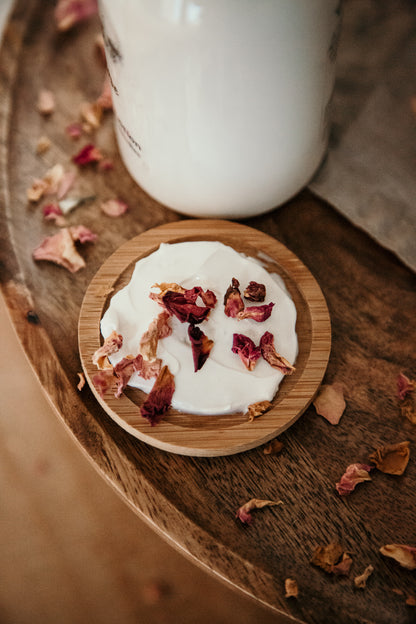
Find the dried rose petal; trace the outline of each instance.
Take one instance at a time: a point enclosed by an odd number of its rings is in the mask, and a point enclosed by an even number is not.
[[[247,307],[239,312],[238,311],[237,318],[240,320],[247,319],[251,319],[257,322],[263,322],[271,316],[272,310],[275,304],[274,303],[270,303],[259,306],[253,306]]]
[[[77,122],[73,122],[66,126],[65,131],[66,133],[71,139],[76,140],[80,138],[83,132],[83,127],[81,123]]]
[[[152,426],[153,426],[159,423],[163,415],[169,408],[175,388],[175,384],[174,377],[166,364],[161,370],[154,384],[152,389],[140,410],[143,417],[147,419]]]
[[[214,341],[209,339],[199,327],[193,325],[189,325],[188,330],[188,335],[191,341],[194,366],[194,371],[196,372],[202,368],[207,359],[214,344]]]
[[[286,579],[285,580],[285,598],[297,598],[299,592],[297,583],[295,579],[288,578]]]
[[[108,171],[114,169],[114,161],[109,158],[103,158],[98,164],[98,169],[101,171]]]
[[[70,212],[74,209],[90,200],[95,198],[95,196],[89,196],[85,197],[70,197],[60,200],[58,204],[61,210],[64,214],[68,214]]]
[[[416,547],[406,545],[398,544],[389,544],[381,547],[380,549],[380,553],[388,557],[395,559],[401,566],[410,570],[416,569]]]
[[[400,443],[387,445],[376,448],[373,453],[369,455],[369,460],[376,465],[377,469],[384,473],[395,475],[402,475],[408,463],[410,455],[410,441],[405,441]]]
[[[407,418],[412,424],[416,425],[416,403],[415,398],[411,395],[406,396],[400,404],[400,411],[402,416]]]
[[[92,381],[94,386],[102,398],[104,396],[108,389],[112,386],[114,382],[114,378],[112,370],[106,369],[101,370],[93,376]]]
[[[231,318],[236,318],[240,311],[244,310],[244,304],[240,293],[239,286],[239,282],[236,278],[232,278],[231,284],[228,288],[224,296],[224,311],[226,315]]]
[[[341,477],[340,482],[336,483],[336,491],[342,496],[350,494],[355,488],[358,483],[371,480],[369,473],[373,467],[369,465],[357,463],[355,463],[348,466],[345,472]]]
[[[72,158],[73,162],[80,166],[84,166],[93,163],[99,162],[103,157],[103,156],[99,149],[93,144],[87,144],[76,154]]]
[[[317,546],[314,551],[311,561],[313,565],[320,567],[328,573],[331,573],[339,575],[348,575],[352,562],[351,557],[346,553],[341,545],[337,543],[331,543],[325,546]]]
[[[43,154],[49,150],[52,144],[49,138],[45,136],[41,136],[38,140],[36,148],[36,153],[40,155]]]
[[[195,303],[199,295],[205,306],[210,308],[214,308],[217,302],[216,294],[209,290],[204,290],[199,286],[184,291],[185,298],[190,302]]]
[[[254,281],[250,281],[248,285],[244,291],[244,296],[247,300],[255,302],[262,302],[265,300],[266,292],[266,288],[264,284],[261,284]]]
[[[32,185],[27,191],[27,198],[32,202],[38,201],[42,196],[54,194],[58,191],[59,184],[64,174],[64,170],[61,164],[57,164],[46,172],[43,178],[39,179],[37,178],[33,180]]]
[[[58,30],[62,32],[68,30],[78,23],[88,18],[97,13],[98,9],[97,0],[58,0],[54,13],[56,23]]]
[[[114,329],[110,334],[104,341],[103,345],[97,349],[93,355],[92,360],[93,364],[97,366],[99,369],[108,368],[112,366],[108,362],[108,356],[113,354],[119,351],[122,346],[123,342],[123,337],[120,333],[119,335]]]
[[[404,400],[408,393],[413,392],[416,388],[416,381],[410,380],[407,376],[400,372],[397,379],[397,395],[400,400]]]
[[[272,406],[271,402],[267,400],[263,401],[257,402],[248,406],[247,413],[249,422],[253,422],[256,418],[267,412]]]
[[[62,200],[68,192],[73,185],[78,174],[74,171],[68,171],[64,172],[59,182],[58,187],[56,192],[58,200]]]
[[[252,371],[254,368],[257,361],[261,357],[261,352],[260,347],[256,346],[252,339],[247,336],[240,334],[234,333],[233,336],[232,352],[238,354],[242,362],[248,371]]]
[[[354,579],[354,583],[355,587],[362,589],[366,588],[366,583],[369,577],[373,572],[374,571],[374,567],[372,565],[368,565],[362,574],[355,577]]]
[[[80,243],[93,242],[97,239],[97,234],[93,233],[90,229],[80,224],[76,226],[71,226],[69,229],[72,237],[74,241],[79,241]]]
[[[62,228],[60,232],[50,237],[46,237],[42,243],[34,250],[32,255],[34,260],[44,260],[53,262],[66,268],[71,272],[75,272],[85,267],[85,262],[75,248],[74,241],[68,228]]]
[[[79,381],[77,385],[77,389],[80,391],[82,390],[85,385],[86,382],[84,373],[82,372],[77,374],[79,378]]]
[[[110,75],[106,74],[102,88],[101,94],[100,94],[95,103],[97,105],[103,110],[112,110],[113,106],[112,97],[111,81],[109,76]]]
[[[413,595],[409,594],[406,599],[405,604],[412,607],[416,606],[416,597]]]
[[[275,349],[274,342],[274,336],[269,332],[265,332],[262,336],[260,340],[260,346],[261,354],[266,361],[274,368],[275,368],[285,375],[291,375],[295,371],[295,367],[288,362],[284,357],[277,353]]]
[[[199,306],[194,303],[190,303],[185,294],[171,291],[167,291],[163,297],[163,304],[166,310],[177,318],[182,322],[187,322],[193,324],[198,324],[207,318],[210,312],[211,308],[207,306]]]
[[[170,323],[170,316],[168,312],[162,311],[150,324],[147,330],[141,337],[139,349],[140,352],[146,360],[152,360],[156,357],[158,341],[168,336],[173,332]]]
[[[103,213],[110,217],[116,218],[126,213],[128,209],[128,205],[124,202],[116,198],[114,199],[110,199],[105,201],[101,203],[100,208]]]
[[[146,360],[142,355],[143,354],[138,354],[135,359],[134,363],[135,367],[135,371],[144,379],[148,380],[152,378],[157,378],[161,370],[162,364],[162,360],[158,358],[150,361]]]
[[[103,110],[101,106],[95,102],[82,102],[80,106],[80,115],[81,119],[85,121],[94,130],[99,128],[101,123],[102,115]]]
[[[47,116],[53,113],[55,108],[55,97],[51,90],[43,89],[38,93],[37,107],[38,111],[43,115]]]
[[[283,504],[282,500],[276,501],[267,500],[259,499],[251,499],[246,503],[239,508],[236,513],[236,517],[244,524],[252,524],[253,518],[251,512],[256,509],[259,509],[268,506],[274,506]]]
[[[322,384],[313,402],[317,413],[327,420],[333,425],[337,425],[338,424],[346,406],[343,393],[343,388],[342,384],[336,382],[332,384]]]
[[[61,209],[58,204],[54,203],[53,203],[45,205],[42,209],[44,219],[46,220],[51,220],[55,221],[57,217],[61,217],[63,214]]]
[[[274,455],[280,453],[284,447],[283,443],[277,439],[273,439],[263,450],[264,455]]]

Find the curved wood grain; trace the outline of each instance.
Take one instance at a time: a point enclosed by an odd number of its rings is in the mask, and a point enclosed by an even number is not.
[[[211,220],[191,220],[160,226],[147,231],[124,244],[103,264],[87,289],[81,308],[78,334],[82,366],[95,397],[110,416],[128,432],[146,442],[167,451],[203,457],[227,455],[252,449],[272,439],[292,425],[308,406],[321,382],[328,362],[331,341],[329,315],[321,290],[311,274],[295,255],[279,242],[263,233],[243,225],[225,221]],[[125,393],[117,400],[110,388],[103,398],[95,388],[92,380],[97,371],[91,358],[101,344],[99,324],[110,298],[129,281],[136,262],[156,250],[162,242],[175,243],[195,240],[218,240],[251,257],[262,259],[268,270],[281,276],[296,305],[297,313],[296,328],[299,346],[295,373],[284,379],[273,401],[273,406],[266,414],[251,423],[243,413],[217,416],[201,416],[169,410],[157,427],[152,427],[141,415],[139,409],[146,396],[143,392]]]
[[[313,624],[336,621],[342,624],[410,624],[413,614],[402,596],[416,593],[415,574],[380,556],[379,547],[388,542],[416,544],[416,474],[414,425],[401,416],[395,393],[396,376],[400,370],[416,378],[415,343],[416,280],[414,274],[325,204],[305,192],[278,210],[246,223],[280,241],[308,267],[321,287],[331,316],[333,342],[325,380],[343,382],[348,406],[338,427],[332,427],[309,407],[295,424],[279,436],[285,448],[278,456],[265,456],[261,448],[225,457],[196,458],[167,453],[137,440],[112,421],[86,386],[81,394],[76,389],[81,364],[78,356],[77,323],[84,294],[100,266],[122,243],[155,226],[180,220],[180,216],[153,201],[134,184],[119,160],[109,115],[93,140],[115,161],[115,169],[104,176],[92,168],[81,172],[82,190],[103,199],[117,195],[129,202],[131,212],[119,221],[102,217],[98,202],[78,208],[68,219],[70,224],[82,223],[98,233],[98,241],[82,250],[87,268],[74,275],[52,264],[32,262],[31,250],[55,228],[42,220],[41,210],[27,204],[26,191],[31,179],[59,161],[67,166],[78,147],[67,138],[62,128],[73,119],[80,101],[94,99],[101,90],[103,72],[96,63],[92,44],[99,25],[93,20],[64,35],[57,35],[52,22],[53,0],[18,0],[9,24],[0,55],[0,139],[1,181],[0,274],[2,289],[21,342],[58,416],[87,457],[124,500],[157,531],[195,561],[282,614]],[[366,461],[374,446],[405,439],[411,440],[411,460],[402,478],[375,473],[371,482],[359,485],[350,497],[340,498],[333,487],[351,461]],[[352,555],[354,563],[350,578],[333,578],[309,564],[314,545],[339,540]],[[252,526],[246,529],[235,521],[235,509],[252,497],[284,500],[284,505],[259,511]],[[41,118],[33,105],[40,87],[52,87],[57,95],[57,110],[50,119]],[[364,592],[355,590],[351,579],[370,563],[376,568]],[[297,601],[284,598],[284,578],[295,577],[301,590]],[[44,156],[36,156],[37,139],[48,134],[53,146]]]

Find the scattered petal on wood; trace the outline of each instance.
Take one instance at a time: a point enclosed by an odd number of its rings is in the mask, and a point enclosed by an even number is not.
[[[410,380],[407,376],[400,372],[397,379],[397,395],[400,400],[404,400],[408,394],[413,392],[416,388],[416,381]]]
[[[341,545],[337,543],[331,543],[325,546],[319,546],[315,548],[311,561],[313,565],[320,567],[328,573],[339,575],[348,575],[352,562],[352,558],[346,553]]]
[[[37,106],[38,111],[43,115],[47,116],[53,113],[55,108],[55,97],[52,91],[45,89],[41,89],[38,95]]]
[[[108,74],[106,74],[102,88],[101,94],[100,94],[95,103],[97,105],[103,110],[112,110],[113,106],[112,97],[112,91],[110,78]]]
[[[236,513],[236,517],[244,524],[252,524],[253,518],[251,512],[254,510],[263,508],[267,506],[271,506],[282,505],[284,501],[275,501],[259,499],[251,499],[246,503],[239,508]]]
[[[39,155],[43,154],[49,150],[52,144],[49,138],[45,136],[41,136],[38,140],[36,148],[36,153]]]
[[[325,384],[321,386],[313,402],[317,413],[327,420],[333,425],[337,425],[338,424],[345,409],[346,405],[343,392],[343,387],[341,383],[336,382],[332,384]]]
[[[400,403],[400,411],[402,416],[406,418],[414,425],[416,425],[416,401],[413,396],[409,395]]]
[[[95,199],[95,196],[88,196],[86,197],[69,197],[62,200],[58,202],[58,204],[63,214],[67,214],[74,209],[87,202]]]
[[[247,412],[249,422],[253,422],[256,418],[267,412],[272,406],[272,402],[266,400],[262,401],[249,405]]]
[[[65,131],[66,133],[71,139],[76,140],[80,138],[83,132],[83,127],[81,123],[77,122],[73,122],[66,126]]]
[[[88,228],[81,224],[76,226],[71,226],[69,229],[72,237],[74,241],[79,241],[80,243],[93,242],[97,239],[98,235],[93,232]]]
[[[73,26],[97,13],[98,9],[97,0],[58,0],[55,8],[54,15],[58,30],[62,32],[71,29]]]
[[[80,113],[81,119],[85,121],[91,128],[95,130],[99,128],[101,124],[102,115],[103,111],[102,107],[96,102],[82,102],[80,106]]]
[[[286,579],[285,580],[285,598],[297,598],[299,592],[297,583],[295,579],[288,578]]]
[[[410,457],[410,441],[405,441],[396,444],[392,444],[379,447],[369,456],[369,461],[375,464],[378,470],[384,473],[395,475],[401,475],[404,473]]]
[[[73,162],[80,166],[85,166],[89,164],[98,162],[103,159],[103,156],[99,149],[93,144],[87,144],[76,154],[72,158]]]
[[[60,232],[50,237],[46,237],[42,243],[33,251],[33,256],[34,260],[38,261],[42,260],[49,261],[62,266],[73,273],[85,267],[85,262],[75,248],[74,241],[68,228],[62,228]]]
[[[400,544],[389,544],[381,547],[379,552],[384,556],[392,558],[395,560],[403,567],[410,570],[416,570],[416,547]]]
[[[358,483],[371,480],[369,473],[373,467],[366,464],[355,463],[348,466],[345,472],[341,477],[340,482],[336,483],[336,491],[342,496],[350,494],[355,488]]]
[[[77,389],[80,391],[82,390],[85,385],[86,382],[84,373],[82,371],[81,373],[77,373],[79,378],[79,381],[77,385]]]
[[[37,178],[33,180],[32,185],[27,191],[27,197],[29,201],[36,202],[45,195],[49,195],[57,193],[59,186],[59,184],[64,174],[64,170],[62,165],[58,164],[46,171],[46,173],[42,179]]]
[[[274,455],[280,453],[284,447],[283,443],[279,440],[276,438],[267,444],[263,450],[264,455]]]
[[[354,583],[355,587],[362,589],[366,588],[366,583],[369,577],[373,572],[374,571],[374,567],[372,565],[368,565],[362,574],[355,577],[354,579]]]
[[[62,176],[59,182],[57,190],[57,199],[61,201],[72,187],[76,179],[77,175],[76,171],[66,171]]]
[[[414,607],[416,606],[416,597],[413,595],[409,594],[406,599],[405,604],[409,606]]]
[[[120,199],[115,198],[111,199],[105,201],[101,203],[100,207],[102,212],[106,215],[110,217],[116,218],[126,213],[128,209],[128,205]]]

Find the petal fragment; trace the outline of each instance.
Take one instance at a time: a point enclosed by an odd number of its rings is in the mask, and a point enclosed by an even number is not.
[[[54,13],[56,23],[58,30],[63,32],[68,30],[78,23],[97,13],[98,8],[97,4],[97,0],[58,0]]]
[[[97,349],[93,355],[92,360],[93,364],[97,366],[100,369],[111,368],[111,364],[109,364],[107,357],[119,351],[122,346],[123,342],[123,337],[120,333],[119,335],[114,329],[109,336],[105,339],[103,345]]]
[[[313,565],[320,567],[326,571],[327,573],[339,575],[348,575],[352,563],[352,559],[339,543],[334,542],[324,546],[320,545],[315,548],[311,561]]]
[[[261,284],[254,281],[250,281],[243,294],[246,299],[253,302],[262,302],[265,300],[266,292],[266,288],[264,284]]]
[[[241,296],[239,288],[239,282],[236,278],[232,278],[231,284],[228,288],[224,296],[224,311],[226,315],[231,318],[236,318],[239,312],[244,311],[244,303]]]
[[[274,303],[271,303],[258,306],[250,306],[238,312],[237,317],[240,320],[247,319],[251,319],[257,322],[263,322],[271,316],[272,310],[275,304]]]
[[[202,368],[208,358],[215,341],[208,338],[202,330],[197,326],[189,325],[188,330],[188,335],[191,342],[194,365],[194,371],[196,372]]]
[[[254,368],[257,361],[261,355],[260,347],[256,346],[252,339],[243,334],[234,333],[233,336],[232,352],[238,354],[242,362],[247,370],[252,371]]]

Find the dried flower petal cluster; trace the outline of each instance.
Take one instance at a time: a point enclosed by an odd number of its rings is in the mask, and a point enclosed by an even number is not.
[[[315,548],[311,561],[312,564],[321,568],[328,573],[338,575],[348,575],[352,564],[352,559],[350,556],[339,543],[334,542],[324,546],[320,545]]]

